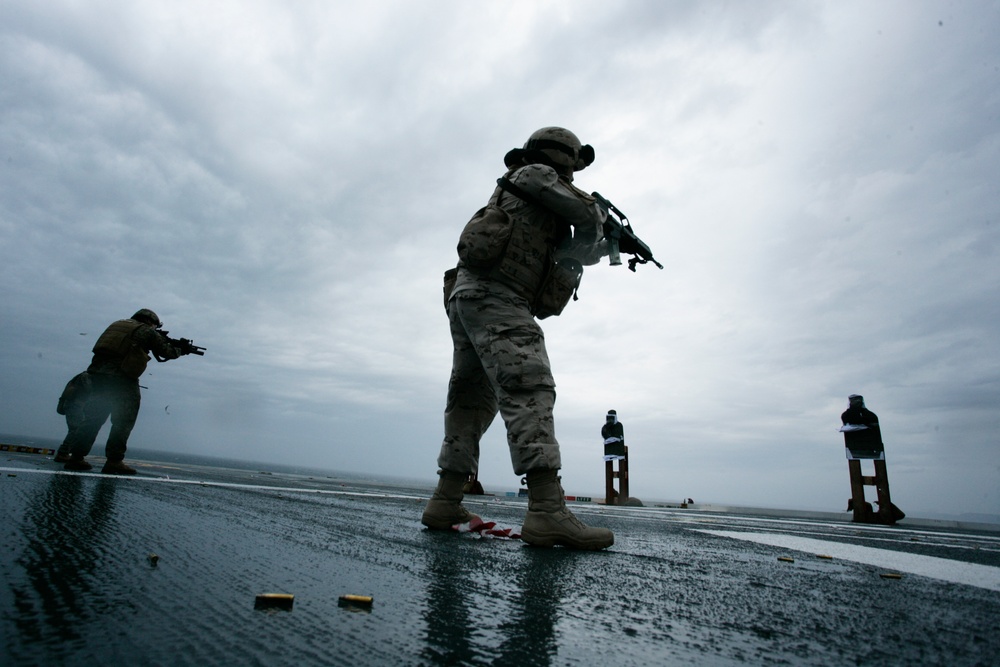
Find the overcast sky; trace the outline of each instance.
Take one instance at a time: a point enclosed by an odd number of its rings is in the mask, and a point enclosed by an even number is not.
[[[623,2],[595,1],[409,2],[103,0],[99,2],[4,0],[0,7],[0,432],[62,439],[66,427],[53,408],[66,380],[87,366],[95,339],[108,324],[146,306],[157,312],[172,335],[192,338],[209,352],[150,367],[143,379],[143,408],[129,446],[433,480],[452,353],[440,278],[455,263],[458,232],[490,194],[506,153],[543,125],[565,125],[595,147],[597,159],[575,182],[614,201],[666,268],[589,267],[575,304],[543,323],[558,390],[556,421],[567,493],[603,496],[602,426],[607,409],[618,409],[630,450],[632,494],[640,498],[841,511],[850,491],[839,418],[851,393],[861,393],[882,422],[893,501],[909,514],[1000,514],[1000,261],[1000,5],[996,2]],[[501,422],[484,439],[480,476],[488,490],[516,489]]]

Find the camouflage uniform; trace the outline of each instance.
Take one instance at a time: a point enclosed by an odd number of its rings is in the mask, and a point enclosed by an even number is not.
[[[86,372],[88,380],[86,393],[81,400],[75,400],[65,407],[69,431],[59,451],[81,458],[89,453],[100,430],[110,415],[111,429],[106,446],[107,461],[123,461],[128,439],[137,419],[141,399],[138,379],[144,371],[151,351],[163,360],[178,358],[181,354],[156,327],[129,318],[111,324],[95,345],[93,359]],[[118,349],[113,350],[103,342],[111,340]]]
[[[524,280],[516,281],[494,271],[473,271],[460,263],[455,286],[446,305],[455,349],[445,412],[445,435],[438,459],[440,469],[465,474],[478,472],[479,441],[499,411],[505,423],[514,472],[519,475],[538,469],[558,470],[561,466],[559,448],[554,432],[553,411],[556,393],[543,333],[532,313],[531,294],[540,287]],[[525,237],[516,259],[524,276],[544,276],[545,262],[570,256],[584,265],[596,264],[607,251],[603,236],[603,225],[606,215],[589,195],[573,186],[569,177],[544,164],[531,164],[511,169],[505,177],[531,199],[531,203],[507,193],[494,192],[493,200],[506,210]]]

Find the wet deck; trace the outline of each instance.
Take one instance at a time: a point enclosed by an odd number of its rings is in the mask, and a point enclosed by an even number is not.
[[[425,532],[418,520],[428,488],[183,465],[142,464],[137,479],[61,473],[61,467],[38,455],[2,453],[0,460],[0,497],[3,505],[0,604],[3,664],[463,665],[866,664],[993,664],[1000,651],[1000,533],[913,526],[858,526],[842,521],[755,516],[676,509],[612,508],[589,504],[573,505],[583,520],[615,530],[616,545],[604,553],[533,549],[515,540]],[[502,525],[518,527],[525,508],[524,500],[488,497],[469,501],[469,508]],[[257,594],[293,593],[291,611],[254,609]],[[347,593],[373,596],[372,608],[341,606],[337,599]]]

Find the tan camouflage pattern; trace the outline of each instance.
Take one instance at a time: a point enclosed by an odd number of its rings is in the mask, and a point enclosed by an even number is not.
[[[437,462],[440,469],[466,474],[478,472],[481,438],[499,413],[504,421],[514,473],[522,476],[530,470],[561,468],[560,450],[555,435],[553,412],[556,394],[542,330],[531,313],[531,305],[522,284],[498,272],[476,273],[460,265],[447,305],[454,348],[445,415],[445,435]],[[519,233],[539,236],[518,244],[516,259],[524,265],[526,275],[537,276],[552,258],[572,255],[585,264],[595,264],[607,252],[602,229],[606,215],[591,196],[578,189],[547,165],[532,164],[508,172],[509,179],[541,205],[530,204],[507,193],[498,202],[520,224],[515,228]],[[552,236],[554,216],[573,231],[559,248]],[[538,252],[526,252],[523,248],[538,248]]]
[[[454,347],[453,364],[445,413],[445,436],[438,459],[440,469],[468,474],[478,471],[481,438],[499,412],[506,426],[508,443],[514,472],[519,475],[533,469],[560,469],[561,461],[554,430],[553,411],[556,395],[542,330],[529,312],[527,301],[515,295],[491,294],[479,291],[468,291],[450,301],[448,311]]]
[[[526,149],[532,140],[547,140],[556,141],[574,149],[577,153],[582,145],[578,137],[572,132],[564,128],[554,126],[542,128],[534,132],[524,146]],[[567,167],[572,170],[578,168],[576,157],[553,149],[541,149],[555,164]]]
[[[512,245],[510,255],[501,262],[502,270],[498,268],[488,275],[479,274],[460,266],[453,294],[461,293],[467,289],[477,289],[489,291],[513,292],[528,298],[536,292],[549,262],[564,257],[572,257],[586,266],[598,263],[608,252],[603,236],[603,224],[607,215],[591,196],[564,179],[553,169],[545,165],[533,164],[508,172],[507,176],[513,183],[541,203],[545,208],[534,206],[508,193],[498,198],[498,191],[494,191],[489,203],[497,203],[509,213],[515,224],[514,233],[519,236]],[[566,236],[558,247],[554,245],[558,227],[556,217],[572,229],[572,236]]]

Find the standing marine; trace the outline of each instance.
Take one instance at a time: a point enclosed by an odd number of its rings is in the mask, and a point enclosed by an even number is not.
[[[615,538],[609,529],[586,526],[567,507],[558,472],[561,468],[560,449],[554,433],[553,410],[556,394],[542,329],[536,320],[559,314],[574,294],[586,265],[596,264],[608,251],[603,229],[607,213],[593,197],[573,185],[573,175],[594,161],[594,148],[582,144],[574,133],[559,127],[545,127],[533,133],[523,147],[510,150],[504,159],[507,170],[484,208],[475,214],[460,236],[458,266],[445,274],[445,302],[454,346],[453,363],[444,415],[445,434],[438,458],[439,482],[423,513],[421,522],[432,530],[445,530],[478,517],[461,506],[464,482],[478,471],[481,438],[499,412],[504,422],[514,473],[526,477],[529,502],[520,537],[529,544],[595,550],[611,547]]]
[[[124,463],[128,439],[138,416],[141,395],[138,380],[145,370],[151,354],[159,361],[171,360],[187,354],[201,354],[201,350],[185,339],[173,340],[160,330],[162,324],[156,314],[148,309],[140,309],[131,318],[113,322],[98,339],[93,349],[93,359],[87,370],[70,381],[60,399],[57,410],[66,416],[68,432],[54,460],[65,463],[65,470],[86,471],[93,467],[85,458],[90,452],[100,430],[110,416],[111,428],[105,448],[106,462],[101,472],[107,474],[132,475],[137,471]]]

